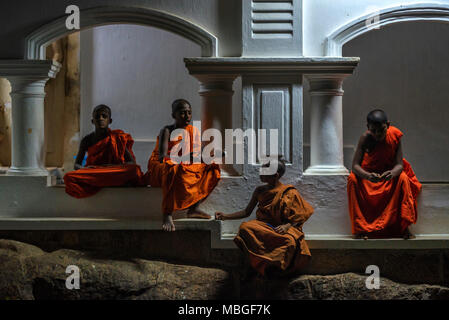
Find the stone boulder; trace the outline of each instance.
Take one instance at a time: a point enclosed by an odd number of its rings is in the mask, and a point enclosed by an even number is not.
[[[366,285],[366,280],[369,275],[362,275],[354,273],[345,273],[333,275],[303,275],[293,279],[276,280],[272,281],[259,279],[255,279],[241,287],[241,298],[274,299],[303,300],[436,300],[449,299],[449,288],[437,285],[429,285],[425,284],[413,285],[402,284],[394,282],[386,278],[380,277],[379,285],[379,289],[368,289]]]
[[[237,272],[230,272],[219,269],[132,258],[127,255],[117,256],[105,250],[101,252],[88,252],[76,250],[62,249],[46,252],[35,246],[11,240],[0,240],[0,300],[21,299],[143,299],[178,300],[190,299],[198,300],[235,299],[278,299],[301,300],[317,299],[330,300],[361,299],[367,300],[390,299],[424,300],[431,299],[449,299],[449,288],[443,286],[422,284],[412,285],[397,283],[381,276],[379,289],[369,289],[365,286],[368,275],[349,273],[330,275],[304,275],[291,279],[267,279],[255,278],[241,282]],[[66,279],[73,274],[66,272],[68,266],[75,266],[79,268],[80,276],[80,289],[70,289],[66,288]]]
[[[118,260],[102,257],[85,252],[63,249],[48,253],[34,246],[10,240],[0,240],[0,300],[17,299],[173,299],[177,300],[190,299],[213,299],[228,298],[232,287],[229,273],[220,269],[204,268],[193,266],[171,264],[163,262],[138,259]],[[67,289],[66,280],[72,273],[66,273],[66,268],[71,265],[78,266],[80,273],[80,289]]]

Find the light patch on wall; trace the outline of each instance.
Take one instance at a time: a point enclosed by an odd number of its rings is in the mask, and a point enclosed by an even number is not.
[[[72,143],[76,143],[80,141],[80,133],[78,132],[76,133],[70,138],[69,142]]]

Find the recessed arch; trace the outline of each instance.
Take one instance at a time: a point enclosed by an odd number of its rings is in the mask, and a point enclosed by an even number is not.
[[[395,23],[413,21],[432,21],[449,23],[449,5],[430,3],[424,3],[422,4],[413,4],[383,9],[363,16],[350,22],[336,30],[326,39],[325,56],[342,56],[342,48],[344,44],[361,35],[372,30],[372,26],[367,25],[366,21],[373,18],[374,14],[377,14],[378,22],[376,20],[376,27],[383,27]]]
[[[80,30],[97,26],[112,24],[135,24],[155,27],[175,33],[196,43],[201,47],[203,57],[216,57],[218,52],[218,42],[216,37],[201,27],[179,17],[162,11],[147,8],[137,7],[124,7],[117,6],[113,7],[100,7],[92,8],[80,11]],[[66,27],[66,15],[52,22],[41,27],[33,32],[26,38],[25,53],[25,59],[30,60],[45,60],[45,47],[57,39],[79,30],[68,30]]]

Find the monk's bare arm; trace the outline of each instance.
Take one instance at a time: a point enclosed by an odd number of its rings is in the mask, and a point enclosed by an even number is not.
[[[395,164],[392,169],[387,171],[383,173],[381,177],[385,180],[389,180],[400,175],[403,169],[403,155],[401,142],[399,142],[398,147],[396,152],[395,163]]]
[[[88,142],[89,138],[90,137],[86,136],[81,141],[79,149],[75,162],[74,169],[77,170],[82,168],[83,167],[82,164],[83,160],[88,148]]]
[[[375,173],[371,173],[364,170],[361,165],[362,163],[365,151],[364,152],[363,147],[365,143],[368,138],[368,133],[364,133],[360,138],[353,158],[352,167],[352,172],[357,176],[363,179],[365,179],[369,180],[373,182],[376,182],[380,180],[380,176],[379,175]]]
[[[220,212],[216,212],[216,216],[215,214],[217,220],[230,220],[241,219],[250,216],[252,212],[256,206],[258,202],[257,198],[260,191],[260,187],[257,187],[253,193],[250,201],[245,209],[243,210],[228,214],[227,214]]]
[[[161,129],[159,136],[159,162],[161,162],[162,163],[164,158],[167,156],[169,139],[170,137],[170,132],[168,128],[166,127],[165,127]]]

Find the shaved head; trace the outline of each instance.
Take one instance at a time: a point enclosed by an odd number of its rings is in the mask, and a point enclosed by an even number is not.
[[[191,106],[189,102],[187,100],[183,99],[176,99],[172,104],[172,113],[174,113],[180,108],[184,106],[187,106],[191,108]]]
[[[379,109],[375,109],[368,113],[367,118],[367,123],[369,124],[378,125],[385,124],[388,122],[388,118],[386,113],[383,110]]]
[[[94,109],[92,113],[93,117],[95,117],[95,114],[100,111],[102,110],[106,111],[109,115],[110,118],[111,116],[111,111],[110,107],[106,106],[108,105],[101,104],[99,105],[97,105]]]

